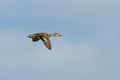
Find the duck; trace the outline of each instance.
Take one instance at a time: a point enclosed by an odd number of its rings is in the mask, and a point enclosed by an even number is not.
[[[32,40],[33,42],[37,42],[37,41],[41,40],[46,47],[47,48],[50,50],[52,49],[51,46],[50,36],[51,37],[58,37],[62,36],[62,35],[58,33],[54,33],[50,34],[44,32],[40,32],[40,33],[31,34],[26,37],[33,39]]]

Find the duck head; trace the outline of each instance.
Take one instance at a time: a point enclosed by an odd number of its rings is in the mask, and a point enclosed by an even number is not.
[[[56,37],[63,36],[61,34],[57,33],[53,33],[52,36]]]

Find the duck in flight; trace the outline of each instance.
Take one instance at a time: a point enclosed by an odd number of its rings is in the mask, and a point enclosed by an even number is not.
[[[33,43],[34,42],[38,42],[37,41],[41,40],[46,47],[50,50],[51,50],[51,43],[49,38],[52,37],[57,37],[62,36],[62,35],[58,33],[54,33],[50,34],[43,32],[39,33],[31,34],[30,35],[26,37],[31,38],[32,38]]]

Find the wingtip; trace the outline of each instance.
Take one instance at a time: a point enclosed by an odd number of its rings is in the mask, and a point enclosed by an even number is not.
[[[47,49],[51,50],[53,49],[49,48]]]

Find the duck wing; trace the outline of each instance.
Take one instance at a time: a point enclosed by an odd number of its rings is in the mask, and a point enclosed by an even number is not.
[[[51,50],[51,43],[49,37],[44,37],[46,36],[42,37],[44,36],[39,36],[39,37],[42,41],[45,46],[50,50]]]
[[[38,40],[40,39],[36,36],[37,37],[33,37],[32,40],[34,42],[40,41]]]

